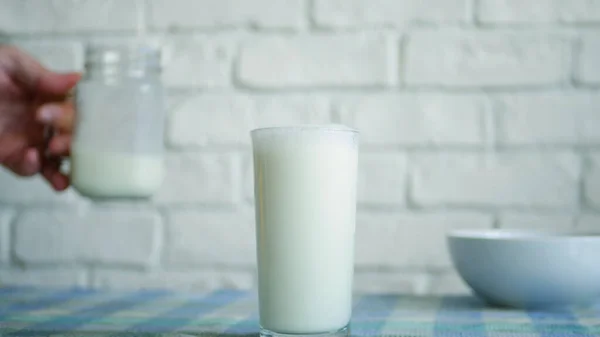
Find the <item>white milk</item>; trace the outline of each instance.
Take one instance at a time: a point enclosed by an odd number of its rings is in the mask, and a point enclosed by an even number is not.
[[[330,129],[323,127],[298,127],[294,128],[272,128],[253,131],[258,262],[259,278],[260,323],[262,328],[279,333],[318,333],[336,331],[350,323],[356,200],[357,159],[358,155],[357,134],[349,129]]]
[[[92,197],[149,197],[161,186],[165,173],[162,155],[150,155],[89,151],[73,149],[71,160],[71,179],[73,185],[81,194]]]

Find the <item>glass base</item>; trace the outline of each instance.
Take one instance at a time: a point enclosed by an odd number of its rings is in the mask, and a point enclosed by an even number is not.
[[[319,337],[346,337],[350,336],[350,327],[351,326],[347,325],[342,328],[338,330],[329,332],[311,333],[279,333],[268,330],[261,327],[260,330],[260,337],[298,337],[302,336]]]

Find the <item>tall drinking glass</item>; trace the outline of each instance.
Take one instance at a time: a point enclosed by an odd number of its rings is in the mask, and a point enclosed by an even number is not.
[[[351,314],[356,198],[358,146],[358,132],[342,126],[312,126],[280,127],[256,129],[251,132],[253,147],[256,212],[260,323],[262,336],[307,335],[347,335]]]

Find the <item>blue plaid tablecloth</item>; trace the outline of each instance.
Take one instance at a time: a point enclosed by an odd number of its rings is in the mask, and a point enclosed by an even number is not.
[[[0,288],[0,336],[113,336],[255,336],[258,331],[257,296],[252,292],[230,291],[218,291],[206,294],[187,294],[175,292],[150,290],[129,292],[113,292],[76,289],[56,290],[19,287],[15,288]],[[549,337],[600,336],[600,305],[583,308],[573,308],[550,311],[524,311],[487,307],[474,297],[422,297],[395,295],[356,295],[351,326],[352,336],[407,336],[472,337],[495,336],[501,337],[532,336]]]

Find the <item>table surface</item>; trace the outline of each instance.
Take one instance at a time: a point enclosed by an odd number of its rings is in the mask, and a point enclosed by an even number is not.
[[[200,294],[153,290],[122,292],[74,289],[43,289],[23,287],[0,287],[0,336],[113,336],[256,336],[258,329],[257,301],[255,293],[229,290]],[[583,336],[600,336],[600,304],[592,307],[560,309],[549,311],[534,310],[526,311],[487,307],[476,298],[451,296],[425,297],[394,295],[356,295],[351,326],[352,336],[459,336],[463,337],[498,336],[537,336],[552,337]]]

